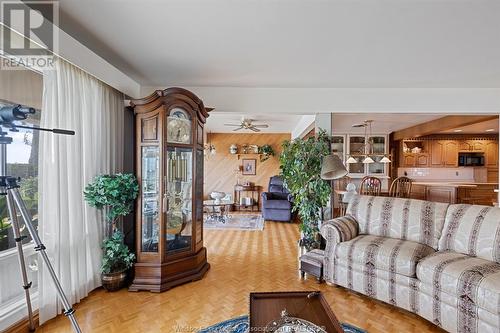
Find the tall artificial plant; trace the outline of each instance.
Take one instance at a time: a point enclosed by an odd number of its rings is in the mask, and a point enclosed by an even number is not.
[[[322,208],[326,206],[331,194],[331,188],[329,183],[320,177],[321,170],[322,158],[330,153],[330,140],[327,134],[323,130],[315,137],[310,137],[304,140],[300,139],[296,139],[292,141],[286,141],[282,144],[283,148],[280,158],[280,163],[281,175],[287,188],[294,198],[293,211],[297,212],[301,222],[300,226],[303,236],[302,240],[303,244],[309,247],[319,247],[318,234]]]
[[[122,216],[126,216],[132,211],[134,201],[138,195],[139,189],[138,182],[133,174],[117,174],[113,175],[102,175],[98,176],[90,183],[86,187],[84,191],[84,196],[89,205],[98,209],[107,209],[106,218],[111,227],[111,234],[103,242],[103,256],[101,269],[102,273],[107,274],[118,272],[130,268],[133,264],[135,257],[123,243],[123,234],[117,229],[117,220]]]

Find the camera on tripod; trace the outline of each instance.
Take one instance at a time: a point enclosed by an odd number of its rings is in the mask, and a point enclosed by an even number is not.
[[[8,124],[12,124],[13,121],[26,120],[29,114],[34,114],[36,109],[29,107],[24,107],[21,105],[14,106],[5,106],[0,108],[0,125]]]
[[[25,292],[29,322],[29,330],[34,332],[35,328],[29,290],[33,284],[28,281],[28,276],[26,270],[22,244],[24,237],[20,233],[20,227],[18,219],[19,214],[35,245],[34,250],[39,252],[53,281],[62,303],[65,310],[64,314],[70,319],[73,329],[77,333],[81,333],[81,330],[75,317],[74,312],[64,292],[47,254],[46,249],[32,223],[32,219],[19,191],[19,184],[20,178],[7,175],[7,145],[14,141],[3,128],[8,128],[10,132],[17,132],[19,128],[50,132],[58,134],[73,135],[76,133],[70,130],[41,128],[37,126],[27,126],[14,123],[27,119],[29,115],[35,113],[35,109],[30,107],[24,107],[20,105],[4,106],[0,108],[0,196],[5,196],[6,198],[10,221],[12,222],[23,282],[23,288]]]

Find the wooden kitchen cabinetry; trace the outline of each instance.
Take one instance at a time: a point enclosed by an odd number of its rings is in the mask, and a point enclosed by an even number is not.
[[[422,185],[420,185],[414,184],[416,185],[412,185],[410,197],[413,199],[425,200],[426,196],[426,186]]]
[[[454,140],[431,140],[431,150],[430,167],[454,167],[458,166],[458,156],[459,146],[458,141]]]
[[[460,141],[459,142],[459,151],[482,152],[484,152],[485,148],[485,145],[487,141],[479,140],[462,140]]]
[[[424,141],[403,141],[401,144],[401,149],[403,152],[400,159],[401,163],[401,167],[427,167],[429,163],[428,144]],[[405,149],[410,150],[414,148],[420,148],[420,152],[418,153],[411,152],[405,151]]]
[[[485,166],[489,167],[498,168],[498,152],[499,154],[498,146],[498,142],[494,141],[488,141],[484,143],[485,161]]]
[[[457,203],[457,188],[448,186],[426,186],[426,193],[425,200],[429,201],[438,202],[448,203],[452,204]]]
[[[428,165],[429,155],[426,153],[405,153],[403,156],[403,160],[402,167],[427,167]]]

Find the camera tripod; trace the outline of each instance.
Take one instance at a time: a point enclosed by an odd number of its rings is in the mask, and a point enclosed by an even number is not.
[[[9,115],[15,114],[15,120],[26,119],[28,113],[34,113],[34,109],[23,108],[19,106],[7,110],[5,107],[0,110],[0,195],[6,196],[8,211],[12,226],[18,254],[26,300],[29,320],[29,329],[34,332],[35,328],[29,290],[32,286],[32,282],[28,282],[28,277],[25,264],[22,241],[28,236],[21,236],[17,212],[21,215],[23,221],[35,245],[34,249],[39,253],[44,262],[56,288],[60,299],[65,310],[64,315],[68,317],[75,332],[82,333],[74,314],[75,310],[71,307],[54,270],[47,254],[46,249],[32,223],[32,219],[19,191],[19,184],[20,178],[9,176],[7,174],[7,145],[12,143],[12,138],[7,136],[7,133],[3,131],[2,126],[9,127],[11,131],[17,131],[15,127],[37,130],[42,130],[62,134],[74,135],[74,131],[69,131],[57,129],[48,129],[16,125],[12,124]]]

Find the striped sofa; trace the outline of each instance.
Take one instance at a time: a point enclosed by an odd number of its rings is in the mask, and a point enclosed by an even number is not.
[[[418,314],[449,332],[500,332],[500,208],[460,204],[456,205],[409,199],[363,196],[355,196],[350,202],[345,216],[325,222],[321,227],[321,233],[326,240],[324,264],[324,278],[328,283],[342,286]]]

